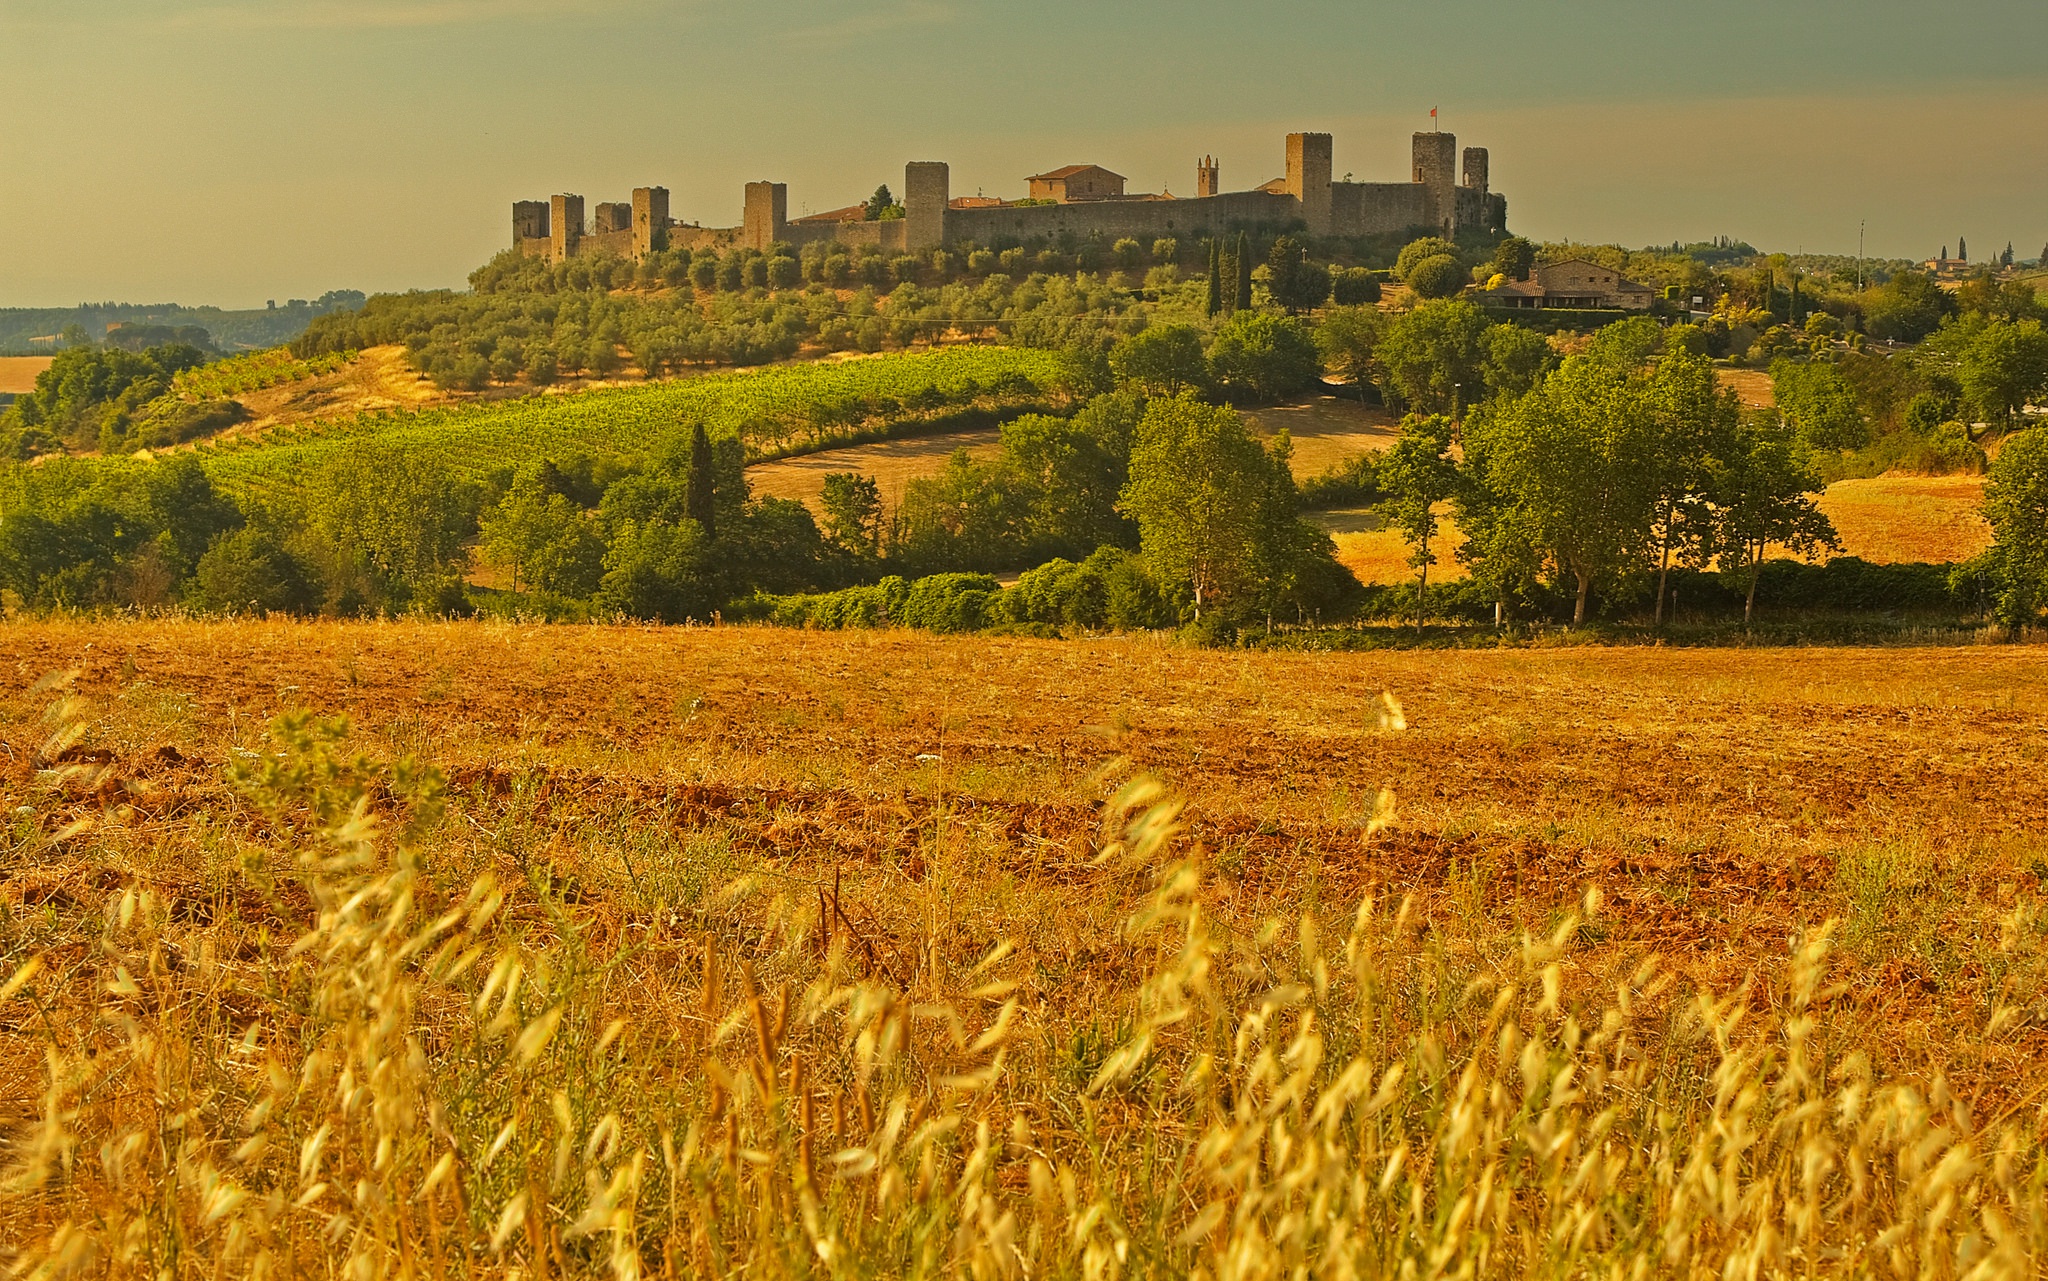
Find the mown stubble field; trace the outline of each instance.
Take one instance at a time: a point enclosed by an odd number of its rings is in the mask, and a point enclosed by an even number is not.
[[[1084,1270],[1096,1227],[1065,1182],[1081,1149],[1178,1131],[1159,1100],[1108,1116],[1050,1101],[1116,1064],[1107,1049],[1144,1028],[1175,954],[1137,928],[1166,866],[1193,857],[1200,914],[1242,949],[1225,987],[1254,992],[1325,946],[1389,950],[1418,1065],[1440,1060],[1465,993],[1540,993],[1565,1045],[1599,1023],[1603,991],[1636,982],[1657,1082],[1684,1082],[1658,1124],[1683,1125],[1714,1100],[1712,1045],[1747,1044],[1732,1030],[1684,1033],[1688,1010],[1754,1008],[1749,1028],[1790,1028],[1792,1062],[1855,1063],[1933,1103],[1946,1144],[1980,1131],[2038,1154],[2048,1023],[2035,909],[2048,875],[2048,653],[2027,648],[1754,650],[1558,649],[1334,655],[1201,652],[1146,639],[1048,642],[855,633],[417,623],[12,623],[0,630],[0,748],[9,769],[0,977],[41,956],[42,1013],[0,1006],[0,1094],[32,1101],[47,1088],[49,1042],[112,1036],[107,1021],[50,976],[104,983],[118,898],[145,891],[162,912],[163,984],[224,1011],[221,1035],[278,1018],[266,994],[314,907],[254,873],[292,828],[223,777],[229,767],[278,759],[265,727],[291,710],[347,714],[351,750],[434,762],[450,779],[450,813],[425,842],[422,899],[454,901],[490,877],[529,956],[569,947],[588,970],[586,1054],[615,1008],[631,1024],[632,1097],[722,1101],[750,1097],[808,1137],[812,1088],[833,1091],[833,1144],[863,1142],[869,1083],[823,1048],[785,1087],[804,1117],[773,1111],[785,1044],[752,985],[782,983],[782,1018],[825,1018],[823,970],[968,1013],[947,1054],[963,1056],[998,998],[1016,1003],[995,1031],[1024,1101],[997,1118],[1044,1228],[1066,1196],[1069,1245],[1015,1250]],[[539,1138],[510,1184],[477,1155],[499,1122],[451,1125],[478,1276],[511,1264],[521,1247],[573,1274],[577,1193]],[[649,1270],[728,1260],[732,1190],[638,1233]],[[1118,785],[1144,773],[1187,801],[1180,834],[1120,858]],[[70,784],[35,771],[50,695],[31,684],[72,669],[86,729],[65,760],[97,770]],[[1404,1202],[1386,1164],[1391,1213],[1444,1249],[1438,1201],[1471,1180],[1424,1138],[1417,1158],[1441,1191]],[[1187,1268],[1204,1248],[1192,1183],[1184,1213],[1164,1206],[1145,1270]],[[763,1207],[796,1208],[824,1155],[755,1138],[788,1185],[760,1183]],[[298,1266],[342,1248],[291,1222],[284,1202],[246,1237]],[[725,1046],[762,1059],[761,1086],[706,1086],[700,1070],[747,1009],[760,1029]],[[1790,1204],[1774,1191],[1693,1238],[1697,1264]],[[1602,1257],[1680,1257],[1606,1225],[1558,1267]],[[1825,985],[1783,977],[1834,920]],[[1922,1247],[1953,1263],[1988,1257],[1997,1229]],[[439,1047],[472,1015],[420,998],[420,1016]],[[54,1200],[12,1210],[21,1242],[61,1221]],[[1126,1173],[1107,1200],[1126,1221],[1151,1192]],[[1837,1262],[1904,1249],[1874,1227]],[[523,1237],[516,1214],[553,1197],[567,1207]],[[426,1236],[400,1224],[379,1250],[426,1250]],[[1814,1216],[1812,1254],[1850,1219]],[[1372,1038],[1325,1012],[1324,1036]],[[372,1219],[360,1184],[352,1223]]]

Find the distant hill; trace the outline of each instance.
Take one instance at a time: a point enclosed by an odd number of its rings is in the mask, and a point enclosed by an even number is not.
[[[300,335],[314,318],[337,310],[361,307],[366,296],[359,291],[335,289],[312,301],[298,299],[260,309],[228,310],[210,306],[188,307],[173,303],[143,304],[113,303],[82,304],[73,308],[0,308],[0,356],[49,354],[62,345],[65,333],[74,326],[93,342],[103,341],[112,325],[146,325],[171,328],[199,327],[207,331],[213,346],[224,352],[268,348],[286,343]]]

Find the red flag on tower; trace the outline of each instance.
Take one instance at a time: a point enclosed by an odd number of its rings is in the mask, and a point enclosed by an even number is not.
[[[1438,115],[1438,107],[1432,107],[1429,114],[1432,121],[1432,128],[1435,129]]]

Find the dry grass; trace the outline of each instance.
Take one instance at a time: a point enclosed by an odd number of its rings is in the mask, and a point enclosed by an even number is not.
[[[874,477],[886,505],[892,509],[900,503],[908,481],[939,473],[955,450],[964,449],[977,458],[986,459],[1000,455],[999,433],[994,428],[870,443],[751,465],[745,473],[753,492],[758,496],[797,499],[816,509],[826,474],[849,472]]]
[[[1284,428],[1289,432],[1293,443],[1292,469],[1298,481],[1322,473],[1362,453],[1388,450],[1399,437],[1398,420],[1386,410],[1334,395],[1320,395],[1295,403],[1256,410],[1245,415],[1249,427],[1264,439]]]
[[[1308,518],[1331,534],[1339,561],[1365,585],[1413,583],[1418,571],[1408,562],[1412,550],[1399,531],[1387,527],[1382,517],[1369,508],[1310,513]],[[1457,560],[1456,553],[1466,540],[1450,513],[1450,504],[1442,505],[1438,535],[1431,542],[1437,562],[1430,567],[1430,582],[1461,580],[1469,576],[1468,568]]]
[[[1848,554],[1876,563],[1934,563],[1964,561],[1992,545],[1992,531],[1983,514],[1985,478],[1974,476],[1923,477],[1887,476],[1877,478],[1839,481],[1829,486],[1820,499],[1820,508],[1833,522]]]
[[[1769,373],[1763,370],[1724,368],[1716,369],[1716,375],[1722,387],[1734,389],[1742,405],[1747,408],[1769,408],[1775,406],[1775,385]]]
[[[978,458],[993,458],[1000,453],[999,431],[993,428],[847,447],[750,466],[747,476],[756,494],[797,499],[815,507],[826,474],[848,471],[876,478],[885,503],[896,505],[909,481],[939,473],[954,450],[964,448]],[[1386,412],[1335,396],[1319,396],[1299,403],[1259,410],[1246,416],[1255,432],[1266,438],[1285,426],[1293,438],[1292,468],[1297,479],[1306,479],[1363,452],[1389,449],[1399,429]]]
[[[54,356],[11,356],[0,358],[0,393],[24,394],[33,391],[38,376],[52,364]]]
[[[1053,1275],[2030,1276],[2048,1242],[2041,1144],[2048,1027],[2038,910],[2048,828],[2048,662],[2039,651],[1526,651],[1328,655],[1198,653],[1143,639],[987,642],[910,635],[419,624],[13,623],[0,632],[14,682],[0,705],[8,823],[0,867],[0,981],[38,959],[0,1007],[0,1095],[14,1099],[0,1237],[24,1268],[107,1276]],[[262,729],[290,709],[346,711],[348,738]],[[353,761],[429,760],[449,778],[443,817],[429,776]],[[80,670],[52,720],[36,673]],[[1123,781],[1143,774],[1190,800],[1183,810]]]

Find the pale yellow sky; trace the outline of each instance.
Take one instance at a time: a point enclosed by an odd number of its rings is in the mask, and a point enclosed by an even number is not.
[[[2027,258],[2048,242],[2048,5],[2032,0],[1656,0],[1278,0],[1262,4],[1144,0],[471,0],[0,0],[0,306],[172,300],[237,306],[349,287],[369,290],[454,285],[506,240],[508,202],[570,189],[596,203],[649,183],[669,186],[679,217],[735,221],[745,180],[787,181],[793,206],[820,210],[861,198],[915,157],[950,160],[956,190],[1021,195],[1023,175],[1075,160],[1109,164],[1142,189],[1190,190],[1197,155],[1219,155],[1227,189],[1276,177],[1287,130],[1335,132],[1338,171],[1383,181],[1406,176],[1408,135],[1439,105],[1444,127],[1492,150],[1493,178],[1522,234],[1637,244],[1729,234],[1772,249],[1854,253],[1860,220],[1873,256],[1927,256],[1965,235],[1979,257],[2012,243]]]

